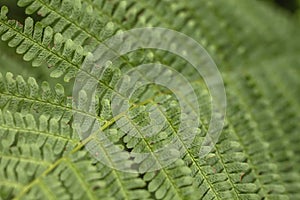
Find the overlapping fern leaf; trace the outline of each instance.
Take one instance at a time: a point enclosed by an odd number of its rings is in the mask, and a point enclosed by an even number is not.
[[[188,1],[134,0],[119,1],[115,0],[19,0],[15,3],[29,16],[20,22],[9,15],[9,9],[5,6],[1,6],[0,21],[0,37],[8,46],[0,45],[1,56],[0,91],[0,199],[195,199],[300,199],[299,141],[300,95],[299,68],[300,62],[298,58],[300,40],[297,35],[300,22],[264,2],[230,0],[226,1],[217,0],[213,1],[192,0]],[[94,114],[75,109],[72,105],[72,83],[77,74],[83,70],[82,65],[85,59],[86,64],[93,60],[92,52],[106,39],[119,32],[134,28],[156,26],[174,29],[190,36],[200,43],[211,55],[218,65],[224,79],[228,103],[226,121],[223,131],[214,149],[204,158],[199,158],[199,150],[207,132],[210,116],[210,95],[200,77],[195,76],[195,72],[186,61],[166,52],[150,49],[131,52],[106,65],[97,81],[100,89],[96,94],[96,110]],[[180,121],[180,112],[178,100],[168,89],[154,85],[140,88],[130,100],[130,113],[124,116],[128,126],[136,135],[127,134],[117,125],[110,106],[112,95],[117,93],[115,84],[122,74],[140,64],[149,62],[165,64],[172,67],[184,75],[191,84],[199,100],[199,109],[201,113],[198,129],[194,130],[197,134],[191,145],[187,145],[177,132]],[[74,113],[99,121],[103,133],[124,149],[134,152],[153,152],[176,138],[185,152],[180,159],[166,167],[151,171],[151,164],[142,161],[137,173],[124,172],[106,165],[95,158],[99,157],[97,151],[91,153],[84,147],[102,148],[104,142],[93,135],[81,138],[76,131],[73,117]],[[149,123],[148,107],[156,107],[166,122],[158,136],[146,138],[142,128]],[[29,61],[33,67],[40,67],[36,79],[25,74],[19,74],[17,69],[26,65],[24,61]],[[5,48],[11,48],[21,55],[23,60],[18,57],[13,61]],[[136,162],[125,158],[120,163],[126,167]],[[110,162],[114,152],[106,149],[106,159]],[[81,93],[80,99],[83,103],[89,97]],[[7,71],[14,67],[13,73]]]

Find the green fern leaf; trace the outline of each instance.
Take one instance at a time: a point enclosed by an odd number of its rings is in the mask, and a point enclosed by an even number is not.
[[[133,0],[119,1],[107,0],[17,0],[17,5],[23,8],[27,18],[16,20],[14,7],[9,11],[3,4],[11,6],[12,3],[1,2],[0,23],[0,38],[34,67],[39,67],[38,72],[25,68],[24,62],[13,55],[1,44],[0,71],[0,199],[201,199],[300,199],[299,140],[299,100],[300,88],[298,64],[299,40],[299,21],[297,17],[285,13],[266,2],[229,0],[225,1],[191,0],[187,1]],[[100,76],[96,78],[95,101],[89,102],[90,94],[81,88],[71,91],[73,78],[80,76],[84,88],[89,88],[94,77],[94,61],[104,55],[95,55],[91,53],[108,38],[118,33],[135,28],[155,26],[169,28],[185,33],[200,43],[218,64],[225,83],[228,103],[224,129],[212,151],[203,158],[198,156],[208,130],[211,113],[211,96],[204,82],[186,60],[167,52],[153,49],[136,50],[97,67]],[[187,120],[184,127],[194,138],[190,138],[179,131],[185,118],[182,113],[180,102],[170,89],[156,84],[142,85],[142,81],[148,77],[146,70],[133,78],[125,75],[136,66],[150,62],[170,66],[186,78],[198,99],[199,109],[191,106],[190,115],[198,114],[197,109],[201,111],[197,127],[193,127],[193,121]],[[167,78],[175,88],[180,88],[181,82],[170,73]],[[115,116],[114,111],[128,102],[128,110]],[[119,90],[130,93],[135,82],[136,89],[130,98],[121,94]],[[179,155],[179,159],[165,167],[164,161]],[[188,90],[183,101],[188,105],[191,101]],[[116,95],[120,100],[118,106],[112,103]],[[119,170],[134,168],[136,174]],[[93,112],[84,111],[79,108],[95,108]],[[156,72],[162,75],[167,72],[157,68]],[[60,76],[68,83],[60,84]],[[179,150],[173,150],[169,144],[177,146]],[[123,84],[118,88],[119,80]],[[160,134],[152,135],[156,131]]]

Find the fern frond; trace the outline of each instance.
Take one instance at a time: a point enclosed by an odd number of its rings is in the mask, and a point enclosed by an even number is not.
[[[106,39],[118,32],[138,27],[159,26],[176,30],[187,34],[203,45],[220,65],[228,93],[228,113],[225,127],[212,152],[206,158],[199,158],[199,152],[209,125],[211,98],[204,83],[186,61],[169,53],[151,49],[128,53],[102,67],[95,96],[95,113],[78,110],[71,106],[71,100],[85,106],[89,97],[84,91],[78,91],[78,98],[71,99],[66,96],[70,91],[58,83],[53,89],[47,81],[39,85],[32,77],[24,81],[28,75],[14,77],[12,73],[0,74],[0,198],[11,199],[175,199],[300,199],[299,152],[299,91],[299,69],[281,67],[299,65],[296,23],[288,16],[261,2],[236,0],[220,1],[191,0],[187,1],[135,0],[117,1],[99,0],[18,0],[18,5],[25,8],[27,15],[37,14],[42,21],[36,22],[30,17],[25,20],[24,25],[7,17],[8,9],[2,6],[0,16],[0,37],[27,61],[31,61],[33,66],[48,65],[52,77],[63,77],[67,83],[80,72],[87,75],[84,81],[95,78],[89,70],[95,59],[90,53]],[[179,100],[169,90],[153,84],[138,89],[131,98],[118,94],[116,84],[122,75],[139,64],[148,62],[165,64],[177,70],[190,82],[199,100],[200,119],[198,127],[192,129],[190,123],[185,124],[189,133],[198,133],[188,146],[188,138],[178,132],[181,121]],[[171,143],[178,145],[182,157],[167,167],[161,162],[179,152],[167,151],[159,155],[154,152]],[[121,100],[130,102],[128,112],[113,117],[111,101],[113,95],[119,95]],[[96,132],[87,136],[84,131],[75,129],[79,125],[86,127],[91,125],[90,121],[96,124],[93,128],[100,131],[106,138]],[[118,171],[113,167],[116,163],[126,168],[137,167],[137,174]],[[149,108],[155,108],[160,115],[157,119],[158,124],[151,124]],[[127,151],[118,158],[114,157],[115,149],[113,144]],[[163,128],[154,136],[147,135],[161,123]],[[153,157],[149,160],[145,156],[129,157],[136,153],[148,153]],[[73,120],[72,114],[80,115],[82,120]],[[130,79],[124,79],[124,85],[130,85]],[[87,67],[82,69],[83,59]],[[0,65],[14,66],[5,62]],[[190,114],[197,113],[194,107]],[[293,84],[294,91],[288,91]]]
[[[1,185],[6,185],[1,194],[1,197],[8,197],[12,195],[18,194],[17,198],[21,197],[26,194],[26,198],[31,198],[35,196],[41,199],[50,195],[54,198],[77,199],[87,198],[94,199],[111,196],[120,199],[147,199],[150,195],[143,187],[145,184],[143,180],[138,178],[138,174],[129,175],[109,168],[99,163],[95,167],[92,160],[86,151],[75,151],[79,140],[73,133],[69,125],[54,118],[50,119],[44,115],[40,116],[39,121],[35,122],[34,116],[28,114],[25,116],[19,113],[15,113],[14,116],[8,111],[0,112],[1,147],[2,151],[0,161],[3,180],[0,181]],[[11,173],[6,173],[7,169],[11,169]],[[105,183],[107,183],[106,189],[103,188]],[[136,182],[136,186],[128,183],[132,183]],[[22,145],[22,148],[17,148]],[[41,194],[40,190],[44,191]]]
[[[151,197],[151,193],[146,189],[147,182],[140,178],[138,174],[134,173],[127,173],[112,169],[98,162],[96,165],[97,167],[98,172],[104,180],[106,180],[107,184],[106,186],[108,194],[114,198],[115,199],[126,199],[130,200],[132,199],[136,200],[141,199],[152,199]]]
[[[63,154],[66,147],[69,151],[71,147],[78,143],[77,135],[73,134],[70,125],[65,123],[62,119],[58,118],[50,118],[45,115],[40,115],[38,123],[37,123],[33,115],[27,114],[28,115],[21,114],[17,112],[14,114],[8,111],[3,111],[5,113],[1,112],[1,129],[2,133],[1,137],[6,141],[2,144],[2,149],[10,148],[8,147],[12,146],[16,146],[21,145],[27,143],[34,143],[40,147],[46,144],[51,146],[52,149],[54,149],[54,153],[58,155]]]
[[[53,34],[53,29],[47,26],[44,30],[40,23],[33,24],[33,20],[30,18],[26,18],[24,28],[19,22],[12,20],[8,20],[6,16],[8,11],[6,7],[2,7],[1,10],[0,28],[0,33],[2,40],[7,41],[9,46],[16,47],[16,52],[20,54],[24,54],[23,58],[27,61],[32,61],[32,66],[40,66],[46,61],[49,67],[56,65],[56,69],[52,71],[51,75],[54,77],[59,77],[66,73],[65,80],[67,81],[74,77],[76,73],[76,71],[80,68],[79,64],[81,64],[83,60],[84,53],[82,48],[78,47],[70,40],[65,41],[61,34]]]
[[[1,162],[1,185],[7,189],[3,189],[4,193],[1,192],[1,197],[6,198],[14,197],[14,195],[22,191],[25,187],[25,186],[38,177],[59,157],[72,149],[77,143],[76,135],[73,135],[70,126],[54,118],[50,119],[42,114],[37,122],[31,114],[22,114],[17,112],[13,114],[8,111],[0,111],[1,153],[0,164]],[[55,184],[50,184],[49,186],[60,194],[64,196],[65,191],[62,191],[60,182],[58,181],[57,177],[53,177],[58,182]],[[13,186],[17,184],[17,188]]]
[[[297,164],[293,158],[296,157],[293,152],[289,151],[290,147],[288,140],[284,141],[283,140],[284,131],[277,121],[277,116],[274,112],[270,107],[270,103],[267,99],[263,98],[263,94],[260,88],[254,80],[253,75],[249,74],[245,74],[241,83],[236,91],[243,91],[247,90],[247,93],[243,92],[239,92],[240,96],[247,105],[251,102],[252,105],[255,105],[255,111],[248,108],[249,112],[252,116],[254,121],[260,122],[264,119],[268,118],[272,118],[272,123],[257,123],[256,126],[263,134],[255,134],[268,143],[271,154],[272,159],[275,161],[271,162],[278,166],[273,166],[281,177],[281,181],[285,187],[287,192],[291,195],[291,197],[299,195],[298,190],[299,185],[298,183],[300,178],[298,174],[293,171],[288,170]],[[282,148],[277,148],[279,144]],[[288,186],[291,184],[293,187]]]
[[[10,199],[14,198],[16,194],[20,193],[24,187],[41,174],[54,161],[52,157],[51,159],[52,152],[49,146],[41,150],[38,145],[32,144],[24,144],[20,147],[14,146],[9,147],[11,148],[2,149],[1,154],[0,161],[1,165],[0,172],[1,176],[0,181],[0,189],[1,187],[0,197],[4,199]],[[63,187],[63,186],[57,177],[53,176],[54,177],[49,177],[48,181],[41,184],[30,198],[43,197],[43,195],[40,191],[46,192],[53,191],[59,196],[66,199],[66,192]],[[2,141],[3,143],[8,141]],[[47,186],[47,190],[45,189]]]
[[[24,113],[41,114],[59,118],[64,118],[66,122],[71,119],[72,113],[71,103],[71,99],[65,98],[64,90],[63,85],[57,84],[54,90],[51,89],[48,82],[43,82],[41,86],[39,86],[35,79],[31,77],[26,82],[21,75],[14,78],[12,74],[8,73],[4,77],[0,72],[0,109],[7,109],[11,111]]]
[[[71,39],[77,44],[83,46],[87,43],[89,43],[85,49],[90,51],[98,45],[102,41],[116,32],[115,28],[113,23],[109,21],[100,15],[94,15],[92,6],[88,6],[84,4],[79,0],[73,1],[66,0],[62,1],[34,0],[22,0],[17,2],[19,6],[26,6],[26,11],[29,15],[35,12],[44,17],[41,21],[41,23],[44,27],[49,26],[53,27],[54,33],[61,33],[64,38]]]
[[[279,171],[274,163],[268,142],[264,140],[263,133],[257,128],[257,123],[251,114],[245,116],[243,113],[246,112],[251,113],[250,109],[248,108],[247,104],[240,99],[237,100],[236,93],[234,96],[234,90],[230,90],[233,92],[227,92],[229,93],[227,97],[231,99],[231,97],[233,102],[228,114],[228,120],[230,120],[229,124],[231,129],[239,139],[238,141],[243,145],[246,153],[246,158],[249,164],[252,172],[248,171],[248,172],[241,175],[241,180],[248,176],[249,177],[254,177],[253,181],[257,184],[260,189],[258,192],[261,197],[271,198],[280,196],[281,199],[287,199],[287,191],[283,184],[283,180]],[[239,121],[239,123],[235,122]],[[261,167],[254,167],[259,166]]]

